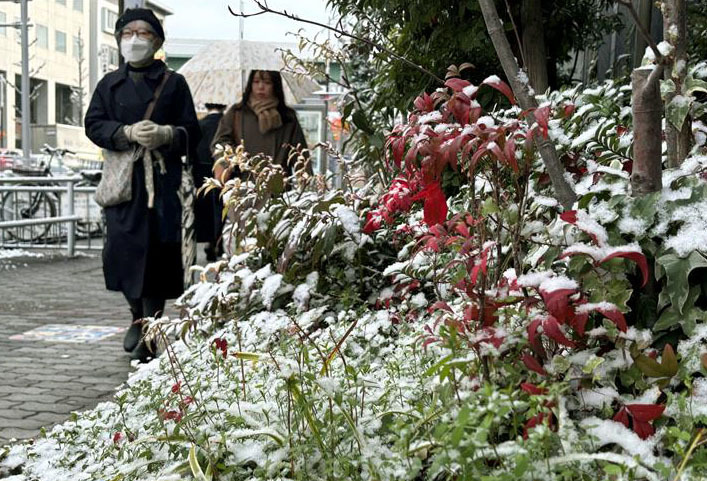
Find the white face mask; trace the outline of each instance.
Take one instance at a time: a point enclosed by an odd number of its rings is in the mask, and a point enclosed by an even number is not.
[[[134,35],[129,39],[122,39],[120,45],[120,50],[122,55],[126,62],[132,62],[134,63],[141,62],[153,56],[155,52],[153,42],[149,40],[141,39],[136,35]]]

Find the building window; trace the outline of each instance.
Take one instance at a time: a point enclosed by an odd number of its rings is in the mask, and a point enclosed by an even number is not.
[[[67,50],[66,41],[66,34],[63,32],[57,30],[56,32],[55,30],[55,50],[59,52],[64,52],[65,54]]]
[[[17,43],[21,45],[21,29],[19,28],[14,28],[15,32],[15,38]],[[20,17],[14,17],[14,23],[18,25],[21,21]]]
[[[83,0],[73,0],[73,9],[77,11],[83,11]]]
[[[4,12],[0,12],[0,24],[7,24],[6,15]],[[0,36],[6,37],[7,35],[7,27],[0,27]]]
[[[35,29],[36,33],[37,46],[41,48],[48,49],[48,28],[45,26],[37,24]]]
[[[73,36],[72,56],[77,59],[81,58],[82,54],[81,50],[82,50],[83,45],[82,44],[82,40],[81,38],[77,36]]]
[[[58,123],[70,125],[79,125],[79,116],[80,116],[78,104],[78,92],[70,86],[56,83],[55,100],[56,104],[55,107],[56,122]]]
[[[117,13],[113,11],[103,7],[102,12],[102,30],[107,33],[112,34],[114,33],[115,24],[118,18]]]
[[[56,0],[56,3],[63,5],[66,5],[66,0]]]

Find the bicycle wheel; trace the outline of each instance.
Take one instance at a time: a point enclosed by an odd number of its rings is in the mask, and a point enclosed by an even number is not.
[[[55,217],[57,214],[57,200],[49,194],[45,192],[10,192],[5,194],[2,199],[2,204],[0,208],[0,218],[4,221],[14,221],[30,219],[37,219],[49,217]],[[39,224],[35,225],[18,227],[7,229],[8,236],[20,242],[34,242],[39,240],[46,236],[51,226],[50,224]]]

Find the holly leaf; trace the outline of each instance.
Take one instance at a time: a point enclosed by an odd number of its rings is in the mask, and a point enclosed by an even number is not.
[[[674,253],[669,253],[659,257],[656,260],[657,264],[661,266],[667,279],[666,284],[661,294],[666,293],[672,305],[682,314],[690,291],[690,286],[688,280],[690,272],[696,268],[703,267],[707,267],[707,259],[697,251],[693,251],[685,258],[680,258]],[[657,278],[659,281],[663,276],[663,272],[660,272]]]
[[[692,75],[688,75],[685,79],[684,88],[684,92],[688,95],[692,95],[698,91],[705,93],[707,93],[707,82],[703,80],[694,78]]]
[[[676,129],[680,130],[687,116],[692,105],[693,99],[682,95],[677,95],[671,99],[671,100],[666,107],[666,118]]]

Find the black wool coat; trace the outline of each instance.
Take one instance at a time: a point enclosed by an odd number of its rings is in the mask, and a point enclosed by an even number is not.
[[[192,153],[201,136],[190,90],[183,76],[172,72],[156,104],[150,119],[158,124],[185,128],[176,131],[172,144],[158,149],[165,159],[166,173],[161,175],[159,168],[154,168],[155,199],[153,209],[148,209],[143,167],[141,160],[134,164],[132,179],[132,198],[128,202],[105,208],[107,233],[103,253],[104,273],[107,289],[121,291],[128,297],[137,298],[146,296],[172,298],[184,292],[181,259],[181,227],[182,207],[177,193],[181,182],[182,169],[181,158],[189,149]],[[141,121],[167,66],[161,61],[156,61],[145,69],[144,81],[134,82],[129,78],[127,64],[106,75],[97,85],[85,117],[85,133],[97,146],[110,150],[117,150],[113,136],[119,128]]]
[[[196,236],[198,242],[215,242],[221,234],[221,224],[222,208],[218,190],[213,190],[207,194],[199,194],[196,200],[195,208],[196,220]],[[203,185],[204,178],[213,176],[212,170],[214,161],[211,152],[210,145],[223,114],[219,113],[212,113],[203,118],[199,123],[201,130],[202,137],[197,147],[197,157],[193,167],[194,182],[197,189]]]

